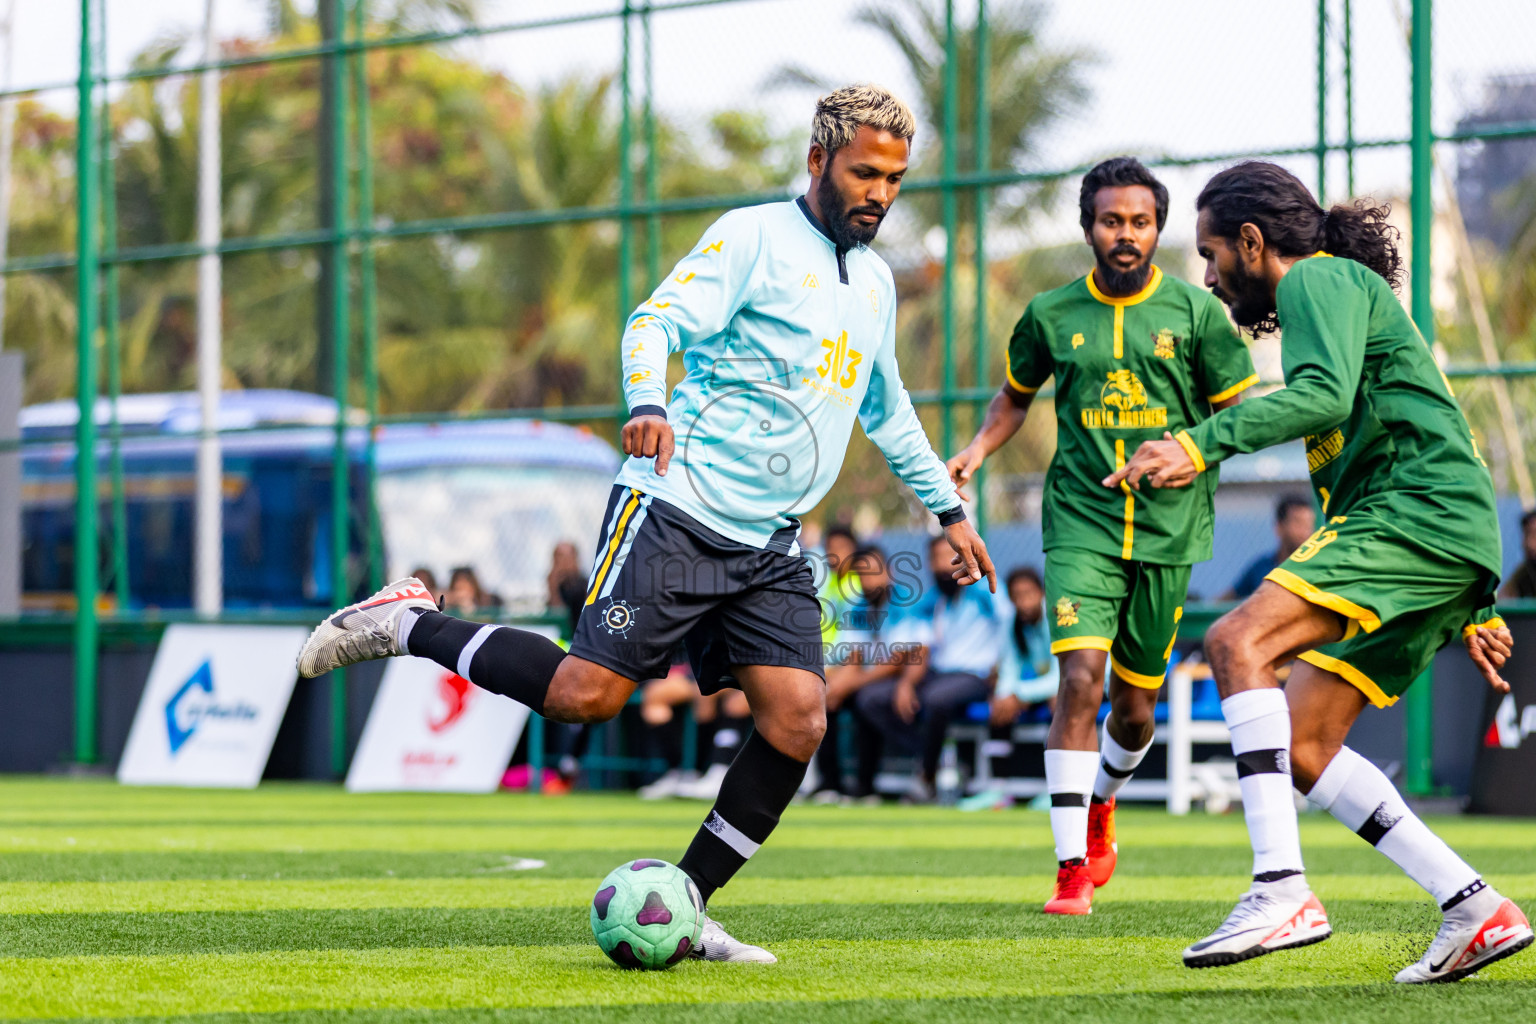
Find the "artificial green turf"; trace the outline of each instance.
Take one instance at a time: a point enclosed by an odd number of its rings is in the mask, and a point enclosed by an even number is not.
[[[1327,943],[1225,969],[1194,972],[1181,967],[1178,950],[1219,922],[1245,884],[1250,857],[1240,816],[1172,818],[1153,809],[1120,812],[1121,869],[1088,918],[1060,920],[1040,914],[1052,866],[1047,815],[1022,810],[974,815],[935,809],[792,807],[771,843],[711,905],[729,929],[780,954],[775,967],[686,963],[667,973],[638,975],[613,969],[589,941],[585,906],[600,877],[615,864],[640,855],[676,858],[702,817],[702,804],[644,804],[628,796],[353,796],[331,787],[280,785],[245,793],[128,789],[100,781],[0,780],[0,1018],[172,1018],[216,1024],[276,1024],[549,1021],[924,1021],[1189,1020],[1373,1020],[1526,1019],[1536,1003],[1536,951],[1499,963],[1468,982],[1424,992],[1391,985],[1391,973],[1419,955],[1439,921],[1433,906],[1384,859],[1325,816],[1306,815],[1302,831],[1313,886],[1328,907],[1337,934]],[[1515,899],[1536,904],[1536,822],[1439,818],[1431,823]]]

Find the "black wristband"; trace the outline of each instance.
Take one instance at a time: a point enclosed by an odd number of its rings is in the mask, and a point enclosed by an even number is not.
[[[664,419],[667,417],[667,411],[665,407],[658,405],[642,405],[630,409],[630,415],[631,419],[642,416],[658,416]]]
[[[937,517],[941,527],[947,528],[966,520],[966,516],[962,505],[957,505],[952,508],[937,513]]]

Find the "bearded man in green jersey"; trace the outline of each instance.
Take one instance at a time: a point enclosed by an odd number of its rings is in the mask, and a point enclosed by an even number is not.
[[[1056,376],[1057,451],[1047,475],[1043,508],[1046,606],[1054,654],[1060,657],[1060,686],[1044,759],[1059,875],[1046,913],[1091,913],[1093,890],[1109,881],[1117,859],[1113,820],[1114,798],[1153,742],[1153,712],[1172,649],[1193,563],[1211,557],[1213,474],[1188,491],[1108,494],[1099,484],[1104,474],[1121,465],[1140,442],[1200,423],[1214,410],[1233,405],[1256,380],[1250,356],[1217,301],[1200,289],[1163,274],[1151,261],[1167,215],[1168,191],[1139,161],[1124,157],[1104,161],[1083,178],[1079,217],[1097,264],[1092,272],[1068,285],[1034,297],[1010,338],[1007,378],[971,444],[947,463],[957,485],[967,484],[984,459],[1017,432],[1039,387]],[[1111,707],[1101,741],[1095,730],[1102,698],[1108,661]]]
[[[1387,208],[1362,201],[1324,211],[1295,176],[1273,164],[1249,161],[1216,174],[1198,197],[1197,238],[1209,288],[1230,306],[1238,323],[1259,332],[1281,328],[1286,388],[1140,447],[1126,466],[1104,480],[1106,488],[1195,486],[1223,458],[1304,437],[1314,488],[1327,521],[1244,602],[1214,625],[1205,638],[1236,756],[1245,814],[1255,854],[1253,884],[1221,928],[1183,953],[1191,968],[1222,965],[1328,938],[1328,917],[1305,881],[1291,783],[1382,852],[1432,895],[1444,912],[1444,922],[1422,959],[1397,973],[1401,983],[1455,981],[1532,944],[1529,922],[1413,814],[1384,774],[1343,742],[1365,704],[1391,705],[1442,647],[1460,637],[1483,675],[1499,691],[1509,690],[1498,672],[1511,652],[1511,636],[1493,610],[1501,560],[1494,487],[1471,430],[1423,338],[1393,293],[1402,271]],[[1299,657],[1282,692],[1275,666]]]

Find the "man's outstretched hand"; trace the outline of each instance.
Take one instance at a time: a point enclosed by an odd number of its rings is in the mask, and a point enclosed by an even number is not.
[[[996,593],[996,571],[983,541],[967,519],[945,528],[946,538],[956,553],[951,564],[955,567],[952,575],[962,586],[977,583],[984,578],[988,580],[991,592]]]
[[[1497,691],[1503,693],[1510,693],[1510,684],[1498,673],[1511,654],[1513,645],[1512,635],[1507,626],[1501,625],[1491,628],[1480,624],[1464,634],[1464,643],[1472,660],[1489,684]]]
[[[1139,492],[1143,476],[1153,488],[1189,486],[1200,472],[1186,450],[1170,433],[1165,431],[1164,440],[1143,442],[1128,462],[1102,481],[1107,488],[1119,488],[1123,482]]]
[[[659,475],[665,475],[675,447],[673,430],[665,417],[653,415],[641,415],[633,418],[624,425],[621,433],[622,447],[625,454],[638,457],[655,458],[655,472]]]
[[[985,457],[981,451],[973,445],[968,447],[948,460],[946,467],[961,499],[965,501],[972,500],[970,495],[964,489],[970,482],[975,473],[981,466]]]

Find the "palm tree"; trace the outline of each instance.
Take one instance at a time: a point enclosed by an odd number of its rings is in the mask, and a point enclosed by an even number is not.
[[[1048,48],[1040,36],[1047,9],[1029,0],[999,4],[988,17],[989,169],[1027,169],[1040,149],[1043,137],[1060,119],[1080,108],[1090,95],[1081,70],[1097,58],[1084,50]],[[863,7],[854,16],[855,23],[877,30],[899,50],[918,89],[914,109],[925,129],[913,178],[938,177],[943,168],[946,36],[943,0],[897,0]],[[963,172],[977,167],[974,126],[976,105],[975,74],[979,39],[975,21],[955,27],[957,67],[955,166]],[[807,85],[826,90],[837,84],[796,65],[786,65],[770,76],[769,85]],[[1012,190],[995,203],[993,218],[1018,219],[1027,203],[1037,200],[1037,190]],[[937,199],[925,197],[913,203],[922,222],[930,226],[940,219]]]

